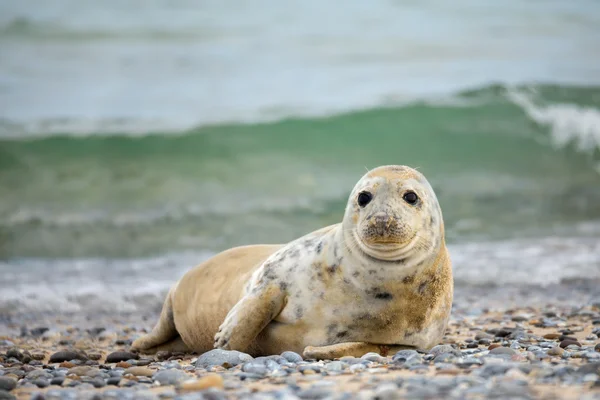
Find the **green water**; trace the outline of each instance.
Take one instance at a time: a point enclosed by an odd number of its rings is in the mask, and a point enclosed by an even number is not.
[[[137,137],[98,134],[79,138],[58,135],[46,138],[0,141],[0,220],[1,238],[0,257],[139,257],[186,250],[216,251],[232,245],[261,242],[282,242],[341,219],[348,192],[366,169],[386,164],[404,164],[417,167],[429,178],[441,201],[450,242],[487,238],[514,238],[565,232],[578,223],[600,219],[600,174],[594,169],[598,154],[576,151],[575,146],[556,149],[552,147],[551,127],[532,120],[523,109],[505,98],[503,88],[494,86],[460,94],[461,106],[419,103],[311,119],[292,119],[274,123],[206,127],[178,134]],[[549,86],[537,86],[538,99],[555,104],[565,103],[600,108],[600,90]]]

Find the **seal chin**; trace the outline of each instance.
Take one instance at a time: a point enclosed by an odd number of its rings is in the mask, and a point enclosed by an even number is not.
[[[410,255],[411,251],[414,246],[414,238],[410,238],[409,240],[404,242],[392,241],[369,241],[363,240],[357,232],[353,230],[352,236],[359,249],[368,256],[372,258],[384,261],[395,261],[403,259]]]

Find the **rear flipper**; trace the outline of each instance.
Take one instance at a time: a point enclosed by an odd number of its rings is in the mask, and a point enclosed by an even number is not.
[[[347,342],[326,346],[316,347],[308,346],[304,349],[303,356],[306,359],[323,359],[332,360],[336,358],[340,358],[346,356],[360,357],[369,352],[374,352],[384,356],[392,355],[401,350],[414,349],[414,347],[402,345],[384,345],[361,342]]]
[[[174,322],[171,297],[176,287],[175,285],[168,293],[160,315],[159,320],[151,332],[137,339],[132,343],[131,350],[135,350],[144,353],[154,353],[160,350],[169,350],[168,348],[163,349],[163,347],[168,347],[172,342],[180,348],[183,343],[176,329]],[[180,350],[171,350],[172,351],[182,351]]]

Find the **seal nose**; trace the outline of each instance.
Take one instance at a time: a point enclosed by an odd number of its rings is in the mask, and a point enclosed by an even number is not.
[[[378,212],[372,216],[371,221],[375,229],[377,234],[383,236],[385,233],[389,225],[390,219],[387,213],[383,212]]]

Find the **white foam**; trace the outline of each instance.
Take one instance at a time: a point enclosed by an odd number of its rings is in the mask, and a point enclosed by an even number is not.
[[[550,136],[551,144],[557,148],[563,148],[570,144],[574,144],[578,150],[583,152],[592,153],[600,149],[600,110],[595,108],[565,103],[560,103],[545,105],[538,105],[533,101],[532,96],[522,91],[512,90],[507,92],[508,98],[523,109],[531,119],[541,125],[547,126],[550,130]]]
[[[12,313],[19,312],[70,311],[99,312],[103,311],[134,312],[157,311],[162,305],[166,292],[184,273],[212,255],[205,252],[190,252],[138,259],[87,259],[65,260],[23,259],[0,263],[0,273],[3,279],[0,283],[0,312]],[[580,236],[571,235],[499,241],[475,242],[449,245],[456,284],[498,284],[547,286],[571,279],[600,279],[600,241],[598,225],[582,224]]]

